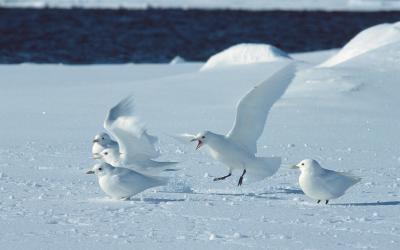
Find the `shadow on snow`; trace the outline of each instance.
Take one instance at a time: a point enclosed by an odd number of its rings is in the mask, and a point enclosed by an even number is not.
[[[332,204],[330,205],[345,206],[391,206],[400,205],[400,201],[379,201],[375,202],[370,202],[352,203],[338,203]]]

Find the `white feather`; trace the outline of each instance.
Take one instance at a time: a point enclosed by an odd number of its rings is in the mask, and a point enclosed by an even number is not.
[[[134,116],[134,112],[133,97],[127,97],[110,110],[104,123],[104,127],[115,137],[119,145],[121,156],[121,162],[127,165],[133,163],[138,160],[148,160],[160,156],[159,151],[154,147],[157,140],[157,137],[149,135],[146,131],[144,126],[140,121],[138,117]]]
[[[360,178],[348,173],[338,172],[321,167],[317,161],[310,159],[305,159],[295,166],[300,167],[301,173],[299,177],[299,182],[300,186],[306,195],[314,199],[319,200],[328,200],[340,197],[346,192],[346,190],[361,180]]]
[[[167,178],[152,176],[140,173],[133,170],[121,167],[114,167],[108,164],[103,162],[94,165],[92,169],[87,173],[92,173],[96,174],[101,189],[108,195],[115,199],[126,199],[143,191],[150,188],[166,185],[168,180]]]
[[[268,113],[273,105],[283,94],[290,83],[294,76],[295,68],[294,64],[292,63],[280,70],[268,79],[255,87],[250,91],[238,102],[236,118],[232,129],[227,135],[228,138],[245,148],[251,153],[255,154],[257,151],[257,146],[256,144],[264,129]]]

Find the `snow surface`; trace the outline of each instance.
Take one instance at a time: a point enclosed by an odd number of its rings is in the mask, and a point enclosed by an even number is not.
[[[166,8],[197,8],[220,9],[237,9],[260,10],[301,10],[356,11],[400,10],[400,0],[295,0],[271,0],[267,1],[263,0],[209,0],[123,0],[35,0],[0,0],[0,6],[9,7],[27,7],[42,8],[47,7],[70,8],[74,7],[93,8],[129,8],[142,9],[151,7]]]
[[[225,67],[235,65],[251,64],[255,63],[268,62],[272,62],[284,59],[290,59],[290,56],[285,52],[271,45],[265,44],[252,44],[244,43],[242,44],[234,45],[210,57],[200,70],[206,70]]]
[[[320,65],[320,67],[329,67],[334,66],[355,57],[367,52],[389,44],[391,43],[400,42],[400,22],[392,24],[381,24],[374,26],[362,31],[358,34],[352,39],[335,55]]]
[[[237,65],[216,70],[198,72],[201,64],[188,63],[173,65],[106,65],[88,66],[37,65],[1,65],[0,115],[2,119],[0,134],[0,249],[267,249],[398,249],[400,241],[400,181],[399,172],[400,84],[400,43],[396,42],[365,53],[334,67],[316,68],[333,51],[291,56],[297,59],[299,72],[286,93],[274,106],[267,121],[266,129],[259,142],[259,156],[282,155],[285,165],[294,164],[305,158],[314,158],[327,168],[340,171],[349,171],[364,178],[344,196],[328,205],[317,204],[303,194],[298,185],[299,173],[284,166],[272,177],[260,182],[236,187],[238,175],[221,182],[213,182],[211,178],[227,173],[205,150],[194,151],[195,145],[183,145],[167,135],[185,132],[195,132],[205,129],[223,133],[232,125],[236,110],[236,102],[253,86],[266,78],[285,63],[280,61],[247,65]],[[147,191],[129,201],[116,201],[105,197],[93,176],[83,174],[94,162],[90,159],[91,139],[101,130],[106,111],[121,99],[131,93],[135,96],[137,110],[151,132],[160,135],[162,160],[181,161],[179,172],[170,173],[173,180],[168,186]]]

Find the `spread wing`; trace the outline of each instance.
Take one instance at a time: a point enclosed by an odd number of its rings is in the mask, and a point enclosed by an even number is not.
[[[158,139],[154,136],[149,135],[137,117],[133,115],[134,112],[133,97],[127,97],[111,109],[108,114],[104,123],[105,129],[109,131],[117,140],[122,159],[124,164],[131,164],[139,160],[146,160],[158,157],[161,154],[156,150],[155,145]]]
[[[295,66],[293,62],[289,64],[277,72],[268,79],[256,86],[240,100],[237,106],[237,113],[233,127],[227,135],[231,140],[245,148],[251,153],[257,153],[257,141],[263,132],[268,113],[275,102],[281,97],[292,80],[295,73]]]

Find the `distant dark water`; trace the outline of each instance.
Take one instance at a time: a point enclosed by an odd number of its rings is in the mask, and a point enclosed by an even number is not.
[[[159,9],[137,10],[42,9],[0,9],[0,63],[19,63],[24,62],[77,64],[143,62],[168,62],[177,55],[191,61],[204,61],[211,55],[234,44],[246,42],[272,44],[288,52],[297,52],[327,49],[341,47],[358,32],[370,26],[385,22],[394,22],[400,20],[400,12],[328,12],[314,11],[304,12],[282,11],[258,11],[198,10]]]

